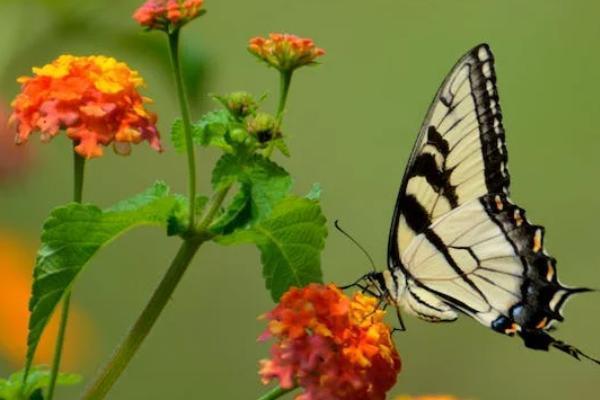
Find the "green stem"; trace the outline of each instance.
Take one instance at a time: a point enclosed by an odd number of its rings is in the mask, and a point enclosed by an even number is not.
[[[178,285],[189,265],[199,248],[210,236],[207,230],[222,204],[231,186],[231,185],[222,188],[213,195],[198,225],[199,229],[193,236],[186,238],[171,265],[143,311],[127,335],[96,379],[83,395],[82,400],[102,400],[120,376],[136,353],[154,325]]]
[[[289,91],[290,86],[293,73],[293,71],[280,71],[280,80],[279,97],[279,101],[277,113],[277,118],[278,126],[280,126],[282,122]]]
[[[192,232],[195,228],[196,210],[196,164],[194,148],[192,136],[192,126],[190,114],[190,109],[187,97],[181,69],[179,54],[179,42],[180,30],[176,29],[168,34],[170,55],[172,65],[174,73],[180,110],[183,122],[186,145],[188,168],[188,185],[189,207],[189,228]]]
[[[296,385],[291,388],[287,389],[284,389],[279,386],[276,387],[262,396],[257,399],[259,400],[273,400],[278,398],[294,390],[299,386]]]
[[[205,232],[216,215],[224,201],[226,196],[230,189],[232,185],[226,185],[217,191],[212,197],[209,203],[206,207],[206,211],[204,213],[198,226],[198,231],[201,235]]]
[[[71,291],[69,289],[64,295],[58,333],[55,348],[52,365],[50,379],[46,399],[52,400],[54,395],[56,384],[60,370],[60,367],[68,321],[71,295]],[[74,173],[73,202],[82,203],[85,164],[85,159],[75,152],[74,152],[74,165],[73,163]]]
[[[281,128],[287,100],[293,74],[293,70],[281,70],[280,73],[279,100],[279,102],[276,117],[276,125],[278,131]],[[264,151],[264,155],[268,158],[272,155],[275,147],[272,141]]]
[[[98,400],[103,399],[120,376],[127,366],[156,322],[159,316],[170,299],[174,291],[184,274],[197,251],[203,242],[199,240],[188,239],[183,242],[170,267],[152,296],[150,300],[125,338],[117,348],[110,360],[102,370],[92,385],[87,389],[82,398],[86,400]]]

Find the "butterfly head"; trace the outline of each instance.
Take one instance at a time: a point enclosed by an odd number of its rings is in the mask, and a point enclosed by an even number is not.
[[[389,271],[380,272],[376,271],[372,271],[361,277],[354,285],[363,290],[363,292],[367,293],[383,301],[392,301],[392,294],[395,293],[395,283]]]

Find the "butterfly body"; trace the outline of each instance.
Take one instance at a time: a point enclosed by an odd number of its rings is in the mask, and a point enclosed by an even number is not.
[[[553,338],[547,333],[556,321],[563,321],[562,308],[569,297],[589,289],[565,287],[559,282],[555,260],[544,249],[544,228],[529,222],[523,209],[509,199],[510,176],[507,167],[507,151],[497,88],[493,54],[487,44],[481,44],[469,51],[459,60],[441,85],[426,116],[409,159],[398,195],[390,231],[388,249],[388,270],[366,276],[390,303],[421,319],[432,322],[450,322],[465,314],[497,332],[508,335],[519,335],[528,347],[545,350],[555,347],[575,357],[591,358],[575,348]]]

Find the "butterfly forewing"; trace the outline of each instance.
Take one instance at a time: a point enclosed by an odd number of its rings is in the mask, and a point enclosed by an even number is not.
[[[490,192],[508,193],[510,179],[506,166],[506,148],[504,142],[504,132],[497,91],[493,56],[488,46],[484,44],[474,48],[459,60],[438,91],[422,126],[407,167],[398,199],[390,236],[390,257],[406,248],[415,235],[420,233],[437,218],[466,202]]]

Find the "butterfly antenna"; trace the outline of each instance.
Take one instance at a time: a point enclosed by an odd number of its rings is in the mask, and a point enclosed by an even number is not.
[[[377,271],[376,270],[375,264],[373,259],[367,251],[362,245],[343,229],[341,227],[338,220],[335,220],[334,225],[337,230],[345,236],[357,246],[366,256],[369,260],[373,271]]]

